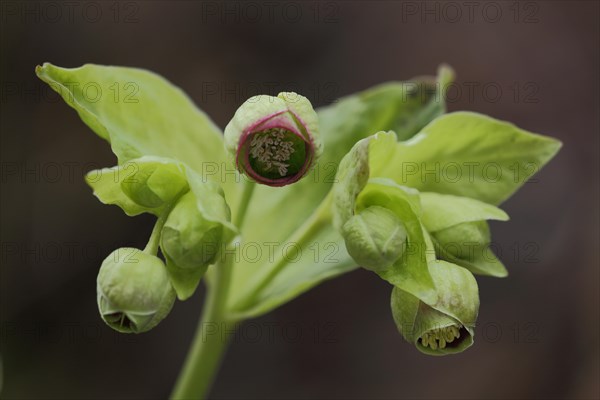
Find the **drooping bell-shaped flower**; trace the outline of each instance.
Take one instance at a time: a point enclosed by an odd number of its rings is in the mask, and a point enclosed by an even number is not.
[[[276,97],[261,95],[252,97],[241,105],[225,129],[225,145],[229,153],[234,156],[237,169],[256,182],[270,186],[284,186],[295,182],[304,177],[323,151],[318,131],[318,117],[307,98],[292,92],[282,92]]]
[[[429,270],[434,282],[437,294],[436,301],[428,303],[397,287],[393,289],[391,299],[391,307],[394,320],[400,332],[407,341],[414,344],[419,351],[432,355],[444,355],[462,352],[473,344],[474,329],[479,307],[479,298],[477,284],[471,272],[459,266],[443,261],[435,261],[430,263]]]
[[[175,293],[171,285],[164,263],[157,257],[134,248],[121,248],[112,252],[103,262],[97,278],[97,302],[102,319],[112,328],[123,333],[141,333],[151,329],[167,316],[173,305],[175,298]]]

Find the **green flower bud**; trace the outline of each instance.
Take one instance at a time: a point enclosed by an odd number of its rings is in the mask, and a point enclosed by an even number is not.
[[[491,240],[489,227],[487,221],[476,221],[474,222],[464,222],[433,233],[431,234],[438,242],[443,249],[451,255],[459,259],[468,260],[473,260],[479,255],[475,252],[481,252],[489,246]]]
[[[318,132],[318,118],[309,100],[302,96],[292,92],[284,92],[275,97],[265,95],[255,96],[243,103],[225,129],[225,147],[235,159],[237,168],[256,182],[271,186],[283,186],[296,182],[306,174],[321,154],[322,147]]]
[[[103,262],[97,278],[97,302],[102,319],[111,327],[119,332],[130,333],[141,333],[151,329],[167,316],[173,305],[175,298],[175,293],[172,287],[164,264],[158,257],[145,253],[138,249],[132,248],[120,248],[111,253]]]
[[[175,164],[143,163],[135,163],[136,171],[121,182],[121,188],[126,195],[132,200],[139,205],[150,208],[157,208],[173,200],[183,189],[187,187],[187,182],[183,174]]]
[[[347,251],[358,264],[366,269],[377,272],[385,270],[403,255],[406,248],[407,232],[402,222],[394,213],[380,206],[372,206],[363,210],[358,214],[353,216],[344,224],[342,231]]]
[[[163,252],[177,267],[185,269],[196,269],[207,266],[215,262],[223,236],[223,226],[219,223],[206,220],[198,209],[195,196],[191,191],[181,197],[169,215],[162,230],[161,237],[161,248]]]
[[[473,344],[474,328],[479,306],[479,298],[477,284],[472,274],[467,270],[459,266],[443,261],[430,262],[429,270],[436,286],[437,296],[437,301],[431,304],[427,304],[411,294],[396,287],[392,290],[391,305],[394,320],[400,332],[407,341],[414,344],[418,350],[426,354],[435,355],[444,355],[462,352]]]

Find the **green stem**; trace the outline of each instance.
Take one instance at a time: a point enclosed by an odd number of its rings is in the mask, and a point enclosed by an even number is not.
[[[249,203],[253,193],[256,185],[253,181],[245,180],[244,183],[244,187],[241,200],[234,220],[234,225],[238,227],[241,230]]]
[[[175,198],[172,202],[168,204],[159,216],[153,228],[151,235],[147,244],[143,251],[144,252],[153,255],[157,255],[160,241],[160,237],[162,229],[170,213],[177,203],[179,199],[183,194],[181,194]]]
[[[207,299],[203,307],[202,317],[198,325],[194,339],[184,365],[171,396],[172,399],[198,399],[205,398],[213,381],[228,343],[228,335],[235,322],[227,320],[224,315],[228,289],[232,270],[233,255],[225,255],[225,261],[215,266],[214,286],[208,289]]]
[[[226,306],[233,265],[234,256],[231,250],[223,252],[221,262],[214,266],[215,273],[213,285],[207,288],[207,296],[193,342],[172,394],[171,399],[195,399],[206,398],[228,344],[228,336],[233,330],[237,321],[226,317]],[[246,182],[234,223],[240,230],[255,186],[254,182]]]

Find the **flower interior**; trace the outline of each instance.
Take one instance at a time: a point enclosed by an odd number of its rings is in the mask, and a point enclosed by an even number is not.
[[[105,320],[112,326],[118,330],[122,332],[135,332],[137,328],[135,323],[130,319],[128,317],[125,312],[118,312],[110,314],[104,316]]]
[[[253,133],[251,137],[247,156],[249,165],[253,172],[261,177],[273,180],[277,180],[295,176],[303,169],[306,160],[307,144],[301,137],[294,133],[283,128],[272,128]]]
[[[447,327],[437,329],[433,329],[426,332],[421,336],[420,341],[422,346],[431,348],[433,350],[439,349],[443,349],[447,347],[450,347],[454,344],[458,344],[461,340],[461,327],[456,325],[452,325]]]

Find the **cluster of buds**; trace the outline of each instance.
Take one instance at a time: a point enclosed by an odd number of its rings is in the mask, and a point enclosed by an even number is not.
[[[116,249],[102,264],[97,280],[98,306],[103,320],[111,327],[121,332],[141,333],[153,328],[169,313],[176,297],[183,301],[191,296],[208,267],[216,262],[225,238],[224,225],[205,216],[199,205],[198,194],[193,191],[184,167],[178,163],[153,160],[136,164],[136,172],[122,181],[111,193],[110,198],[124,196],[119,205],[126,204],[136,210],[130,213],[150,212],[158,216],[161,222],[158,241],[165,263],[156,254],[157,249],[140,250],[129,248]],[[255,96],[241,106],[225,130],[225,147],[235,159],[236,168],[255,182],[271,186],[284,186],[295,182],[304,177],[321,154],[317,116],[307,98],[293,93],[280,93],[277,97]],[[223,199],[226,217],[229,221],[229,210]]]
[[[397,283],[392,290],[391,306],[394,319],[401,334],[421,352],[432,355],[445,355],[460,352],[472,345],[475,325],[479,306],[479,297],[477,284],[471,272],[461,266],[441,260],[430,260],[423,264],[432,280],[434,295],[420,294],[418,290],[403,290],[406,281],[412,278],[405,268],[406,262],[411,262],[406,254],[419,250],[418,248],[407,251],[409,242],[414,241],[414,231],[409,232],[405,224],[397,214],[391,210],[377,205],[372,205],[353,214],[342,226],[341,233],[344,238],[347,251],[360,266],[376,273],[385,279]],[[440,233],[440,240],[447,236],[454,243],[457,239],[476,240],[482,239],[474,233],[472,227],[480,227],[479,223],[458,225]],[[394,275],[400,278],[394,281]],[[472,235],[466,237],[466,232]]]
[[[391,301],[392,313],[401,334],[422,352],[433,355],[451,354],[462,351],[473,343],[473,329],[478,312],[479,300],[477,285],[471,272],[456,264],[455,260],[473,260],[473,249],[489,247],[490,237],[487,221],[463,222],[427,233],[419,220],[418,192],[399,186],[389,179],[372,180],[370,195],[363,195],[362,206],[356,206],[358,197],[350,196],[350,202],[341,202],[352,209],[341,213],[344,217],[339,227],[349,255],[360,265],[394,284]],[[162,222],[158,242],[166,263],[156,256],[156,250],[119,249],[109,256],[102,265],[98,278],[98,305],[104,322],[118,331],[139,333],[153,328],[168,314],[176,298],[183,300],[191,296],[208,267],[216,262],[225,235],[223,224],[206,217],[181,165],[170,163],[142,164],[132,178],[121,182],[120,189],[129,201],[144,210],[155,213]],[[258,183],[274,187],[292,184],[305,176],[321,154],[322,146],[319,138],[317,116],[308,100],[294,93],[280,93],[277,97],[255,96],[243,103],[225,129],[225,145],[239,171]],[[406,251],[411,243],[426,244],[426,237],[444,249],[436,260],[417,260]],[[410,274],[423,274],[416,269],[407,269],[407,264],[418,264],[432,280],[433,296],[406,282],[417,279]],[[350,193],[344,186],[342,198]],[[349,166],[356,162],[346,161]]]
[[[357,143],[341,162],[333,192],[335,224],[344,240],[347,252],[359,266],[375,273],[392,285],[391,308],[394,319],[401,334],[421,352],[432,355],[445,355],[460,352],[472,345],[479,304],[478,287],[472,271],[478,263],[474,249],[484,250],[490,245],[490,235],[486,220],[473,220],[480,217],[485,218],[507,219],[506,214],[493,206],[461,197],[422,192],[399,184],[388,174],[369,176],[380,172],[370,164],[371,146],[381,146],[375,149],[388,149],[396,143],[394,135],[383,133]],[[373,164],[382,162],[378,158]]]
[[[128,333],[141,333],[153,328],[169,314],[176,297],[183,300],[191,296],[209,265],[215,263],[224,235],[223,225],[204,217],[198,205],[196,193],[190,189],[189,176],[183,166],[173,162],[140,159],[135,163],[135,173],[128,176],[110,190],[111,198],[119,198],[118,204],[130,211],[150,212],[160,217],[147,249],[123,248],[117,249],[104,260],[97,277],[97,296],[99,311],[104,321],[115,330]],[[162,251],[165,261],[157,256],[158,246]]]

